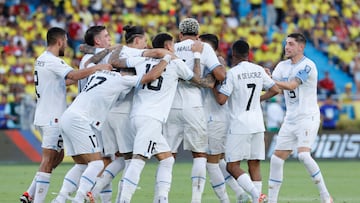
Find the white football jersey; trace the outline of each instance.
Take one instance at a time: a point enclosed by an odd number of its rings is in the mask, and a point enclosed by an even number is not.
[[[204,88],[202,89],[203,97],[203,102],[205,113],[208,122],[209,121],[213,121],[228,122],[229,118],[229,116],[228,103],[226,102],[225,104],[221,105],[217,102],[214,94],[212,89],[208,88]]]
[[[304,56],[305,57],[296,64],[292,64],[290,59],[281,62],[277,65],[272,74],[273,79],[279,81],[290,81],[294,79],[297,73],[301,70],[305,69],[309,71],[309,75],[308,79],[301,84],[295,89],[291,91],[284,90],[284,94],[286,109],[285,121],[291,122],[295,122],[302,118],[310,115],[319,114],[319,110],[317,96],[317,82],[318,74],[316,66],[314,62],[308,58]]]
[[[113,107],[110,112],[126,113],[130,113],[132,101],[134,90],[132,90],[125,96],[126,97],[121,99],[113,105]],[[144,50],[145,49],[141,49],[133,48],[127,46],[123,46],[121,51],[119,55],[119,58],[124,58],[140,56],[143,54]],[[110,59],[111,53],[108,53],[99,63],[99,64],[103,64],[108,63],[109,59]],[[105,49],[103,48],[96,48],[96,53],[100,52],[101,51]],[[88,60],[83,58],[83,59],[80,61],[84,63]],[[95,65],[96,64],[89,64],[88,67]],[[85,85],[87,80],[88,79],[82,79],[85,81]],[[81,62],[80,64],[80,69],[81,67]],[[83,86],[84,82],[82,82]],[[93,55],[88,54],[91,56]],[[86,54],[84,57],[87,56]]]
[[[140,82],[141,77],[135,76],[122,76],[118,72],[103,70],[102,71],[98,71],[88,77],[88,82],[82,91],[75,99],[66,111],[69,111],[75,114],[80,115],[85,119],[88,119],[91,124],[96,128],[101,129],[101,126],[111,108],[118,98],[124,98],[127,93],[134,87],[138,85]]]
[[[82,69],[96,65],[96,64],[91,63],[86,67],[85,66],[85,62],[90,59],[93,55],[94,54],[85,54],[82,58],[79,65],[79,69]],[[87,78],[88,80],[87,76],[86,78],[84,78],[80,80],[78,80],[78,93],[80,93],[82,89],[83,89],[87,82]]]
[[[251,62],[243,61],[229,70],[227,73],[226,78],[219,91],[228,97],[228,101],[230,116],[230,124],[229,131],[233,134],[244,134],[261,132],[265,132],[262,109],[260,101],[260,98],[263,88],[268,89],[272,87],[275,83],[265,71],[264,68]]]
[[[57,57],[50,52],[46,51],[40,55],[35,62],[34,69],[34,79],[36,90],[37,99],[37,103],[35,113],[34,124],[38,126],[42,126],[51,125],[59,122],[59,119],[67,107],[66,98],[66,87],[65,78],[68,73],[74,69],[64,62],[61,58]]]
[[[177,87],[179,77],[184,80],[189,80],[193,77],[193,73],[181,59],[176,59],[170,61],[165,70],[158,79],[150,83],[141,86],[136,88],[133,101],[132,110],[130,116],[148,116],[156,119],[164,123],[166,122],[175,94]],[[136,69],[138,75],[142,75],[148,72],[156,65],[160,62],[160,59],[148,58],[140,64],[134,65]],[[129,58],[128,65],[132,65],[135,64],[139,57],[134,58]]]
[[[172,108],[176,108],[193,107],[203,106],[202,101],[201,88],[190,84],[188,82],[180,81],[178,85],[177,91],[175,97]],[[204,45],[203,50],[201,54],[200,63],[201,72],[202,74],[206,68],[210,73],[215,68],[220,65],[221,65],[214,51],[211,46],[207,43],[203,43]],[[190,69],[193,70],[194,62],[194,54],[191,49],[191,47],[194,41],[189,39],[176,43],[175,44],[175,53],[179,58],[183,60]]]

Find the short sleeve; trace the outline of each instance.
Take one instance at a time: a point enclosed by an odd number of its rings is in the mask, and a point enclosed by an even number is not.
[[[176,70],[179,75],[180,78],[186,80],[191,80],[193,78],[194,74],[192,70],[187,66],[185,62],[180,59],[174,59],[176,60],[172,60],[171,63],[175,64],[177,66]]]
[[[232,71],[228,71],[226,75],[226,77],[224,81],[223,81],[221,86],[219,90],[219,92],[229,97],[233,91],[233,87],[234,87],[233,85],[234,77],[232,73],[230,72]]]

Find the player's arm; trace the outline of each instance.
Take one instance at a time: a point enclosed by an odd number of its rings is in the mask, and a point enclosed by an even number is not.
[[[203,44],[199,41],[195,41],[193,45],[192,46],[192,50],[194,53],[194,65],[193,69],[194,75],[190,82],[195,85],[201,87],[209,88],[213,88],[215,84],[215,79],[212,74],[209,74],[207,75],[203,78],[201,78],[201,70],[200,63],[201,53],[203,49]]]
[[[262,101],[267,100],[280,93],[281,91],[277,85],[275,84],[270,88],[265,92],[265,93],[260,96],[260,101]]]
[[[308,80],[310,70],[309,70],[305,68],[305,69],[300,70],[296,75],[294,79],[290,81],[275,81],[279,88],[286,90],[293,90],[297,88],[298,86],[307,81],[307,78]]]
[[[98,64],[98,65],[90,67],[91,68],[86,68],[78,70],[73,70],[68,73],[65,77],[66,83],[66,85],[70,85],[75,83],[79,80],[89,76],[90,75],[99,70],[112,70],[112,66],[109,64]]]
[[[106,48],[101,51],[97,53],[96,52],[96,48],[92,46],[90,46],[86,44],[82,44],[80,47],[81,51],[88,54],[95,54],[85,62],[84,65],[86,67],[90,64],[92,63],[95,64],[99,63],[103,58],[114,50],[120,50],[119,52],[119,54],[122,49],[123,46],[121,45],[116,45],[109,47],[111,48]]]
[[[221,105],[225,104],[228,99],[228,96],[219,92],[220,85],[215,86],[217,87],[211,88],[213,89],[213,93],[215,97],[217,102]]]
[[[213,88],[215,84],[216,81],[212,74],[208,74],[203,78],[201,78],[200,59],[200,57],[198,58],[195,57],[194,60],[194,70],[193,68],[194,75],[192,79],[189,81],[193,84],[200,87],[211,88]],[[199,52],[198,54],[200,54]],[[196,53],[197,55],[197,52]]]
[[[170,61],[172,57],[171,55],[165,55],[159,63],[147,73],[144,75],[143,76],[141,80],[141,84],[146,84],[151,82],[159,78],[167,66]]]
[[[165,56],[166,54],[170,55],[174,55],[173,53],[166,49],[162,48],[155,48],[151,49],[145,49],[143,53],[142,54],[143,57],[157,58],[161,58]],[[172,57],[175,58],[175,56]]]

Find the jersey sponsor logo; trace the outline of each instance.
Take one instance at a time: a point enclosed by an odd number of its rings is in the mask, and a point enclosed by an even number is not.
[[[338,133],[334,132],[329,134],[322,134],[316,137],[316,139],[312,147],[312,154],[314,158],[329,159],[356,159],[360,158],[360,134],[346,134]],[[275,148],[275,144],[276,136],[274,135],[270,141],[267,151],[267,157],[270,158]],[[297,158],[297,153],[293,153],[291,157],[293,158]]]

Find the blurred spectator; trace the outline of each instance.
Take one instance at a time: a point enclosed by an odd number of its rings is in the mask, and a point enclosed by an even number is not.
[[[20,126],[22,130],[29,130],[33,128],[33,124],[35,112],[36,103],[35,99],[32,95],[26,94],[24,94],[21,100],[20,111]]]
[[[281,103],[281,101],[280,97],[276,96],[272,98],[271,98],[267,104],[266,111],[266,123],[267,131],[272,132],[277,132],[280,128],[281,124],[282,124],[285,112],[280,103]]]
[[[356,92],[359,96],[360,94],[360,53],[358,53],[358,54],[350,64],[350,66],[349,64],[351,71],[352,69],[353,77],[356,87]]]
[[[333,80],[332,78],[331,80],[330,73],[327,71],[325,71],[324,76],[324,78],[320,80],[318,85],[319,91],[319,93],[325,95],[329,95],[336,94],[335,84]]]
[[[9,129],[15,128],[19,128],[21,127],[20,123],[21,115],[21,94],[15,94],[13,100],[13,101],[8,102],[5,107],[5,116],[7,120],[7,122],[6,124]]]
[[[327,94],[326,97],[325,101],[323,103],[320,108],[320,111],[322,123],[322,129],[327,130],[329,130],[336,129],[338,120],[339,120],[339,116],[340,108],[336,102],[332,97],[332,94]]]
[[[340,94],[339,98],[339,102],[341,107],[341,112],[340,119],[344,119],[345,120],[349,119],[351,120],[355,119],[355,111],[353,103],[354,100],[354,96],[352,92],[352,83],[348,83],[345,85],[345,89],[344,93]]]
[[[5,113],[5,109],[7,102],[7,95],[5,93],[1,93],[0,96],[0,129],[6,129],[7,127],[7,121]]]

